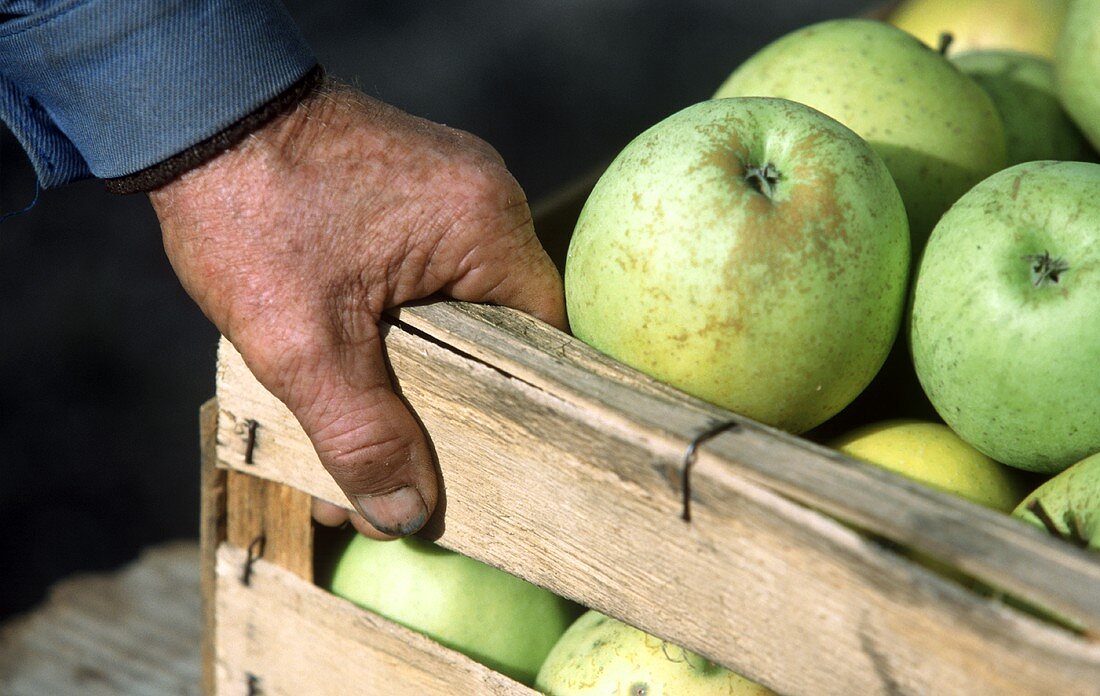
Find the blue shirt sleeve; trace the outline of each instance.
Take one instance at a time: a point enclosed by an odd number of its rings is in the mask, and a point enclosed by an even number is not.
[[[105,178],[128,175],[158,163],[214,135],[282,93],[316,65],[316,59],[281,0],[0,0],[0,116],[25,148],[45,189],[92,175]]]

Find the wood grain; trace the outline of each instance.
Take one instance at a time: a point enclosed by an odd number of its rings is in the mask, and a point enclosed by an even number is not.
[[[216,579],[216,548],[226,538],[226,484],[227,472],[216,467],[218,410],[216,397],[203,404],[200,410],[200,504],[200,577],[202,601],[202,630],[201,651],[202,673],[202,693],[211,696],[215,693],[215,675],[214,671],[215,651],[214,638],[216,627],[215,595]]]
[[[251,549],[254,556],[265,558],[293,572],[305,580],[313,580],[313,532],[310,512],[312,500],[310,495],[292,487],[237,471],[229,471],[227,483],[227,541],[246,549]]]
[[[263,560],[256,562],[250,587],[241,584],[237,572],[246,555],[246,550],[227,544],[218,551],[218,620],[233,629],[218,632],[218,694],[249,694],[249,686],[266,696],[321,696],[353,693],[363,696],[430,696],[436,694],[464,694],[494,696],[535,696],[536,692],[417,633],[386,620],[323,591],[277,565]]]
[[[996,575],[1020,572],[1013,561],[1051,562],[1059,581],[1096,579],[1096,565],[1013,522],[750,422],[706,444],[693,473],[693,522],[681,521],[680,460],[691,437],[717,420],[733,417],[625,369],[559,332],[507,310],[446,303],[401,311],[386,334],[386,347],[400,390],[421,418],[437,452],[447,492],[439,542],[681,644],[787,694],[861,693],[1100,694],[1100,647],[961,587],[817,511],[822,508],[847,520],[961,561],[960,566]],[[223,412],[219,456],[224,465],[244,469],[240,443],[232,439],[233,423],[252,417],[265,424],[267,435],[255,448],[250,471],[338,503],[344,500],[288,411],[256,383],[229,344],[223,344],[218,373],[219,402]],[[991,547],[1004,537],[1013,544],[1011,552]]]
[[[709,442],[700,458],[696,486],[705,485],[704,461],[716,478],[743,477],[869,532],[938,559],[989,584],[1077,618],[1085,626],[1100,630],[1100,564],[1095,556],[1052,538],[1014,519],[777,430],[756,423],[687,396],[597,352],[586,345],[520,313],[503,308],[453,302],[441,302],[401,310],[393,321],[433,341],[442,343],[603,418],[626,420],[633,428],[673,444],[673,466],[694,436],[717,422],[736,420],[742,426]]]

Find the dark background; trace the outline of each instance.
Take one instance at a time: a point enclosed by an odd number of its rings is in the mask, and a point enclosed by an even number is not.
[[[143,546],[173,538],[198,536],[198,406],[212,395],[217,333],[181,290],[163,254],[156,220],[145,196],[109,196],[98,181],[85,181],[43,193],[32,211],[0,223],[0,617],[32,607],[54,581],[73,572],[113,568],[133,558]],[[830,17],[854,15],[874,4],[871,0],[522,0],[355,2],[351,0],[287,0],[287,4],[329,72],[409,112],[473,132],[497,147],[533,202],[613,156],[637,133],[678,109],[708,97],[739,62],[768,41],[799,26]],[[34,196],[33,175],[18,144],[5,129],[0,134],[0,213],[23,208]]]

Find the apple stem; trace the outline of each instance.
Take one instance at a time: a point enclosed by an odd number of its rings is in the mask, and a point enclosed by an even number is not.
[[[769,162],[762,167],[756,166],[748,166],[746,172],[743,178],[760,193],[764,195],[770,199],[774,197],[775,192],[775,188],[781,178],[780,173],[773,163]]]
[[[953,33],[944,31],[940,33],[938,43],[937,52],[941,55],[946,56],[948,50],[954,39]]]
[[[1036,516],[1050,534],[1060,538],[1064,536],[1063,533],[1057,526],[1045,509],[1040,500],[1034,499],[1027,505],[1027,509]]]
[[[1069,540],[1082,548],[1088,548],[1089,544],[1089,540],[1085,535],[1079,516],[1075,514],[1071,511],[1067,510],[1064,516],[1067,526],[1070,529]]]
[[[1087,548],[1089,542],[1084,536],[1076,516],[1068,510],[1065,515],[1065,520],[1069,529],[1069,533],[1064,532],[1060,529],[1046,510],[1039,499],[1035,499],[1027,504],[1026,508],[1036,516],[1051,535],[1082,548]]]
[[[1031,265],[1031,275],[1033,287],[1044,287],[1051,284],[1057,284],[1060,279],[1060,274],[1070,269],[1069,265],[1063,259],[1050,256],[1049,252],[1045,251],[1041,254],[1032,254],[1021,257]]]

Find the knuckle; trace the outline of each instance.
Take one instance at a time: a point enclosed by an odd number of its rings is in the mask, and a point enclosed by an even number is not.
[[[489,160],[496,165],[503,165],[504,160],[497,150],[489,143],[480,137],[465,130],[444,126],[456,149]]]
[[[476,230],[481,234],[507,235],[530,224],[530,212],[526,197],[520,186],[506,169],[498,165],[483,166],[466,166],[460,175],[461,187],[458,191],[455,209],[457,221],[466,228]]]

